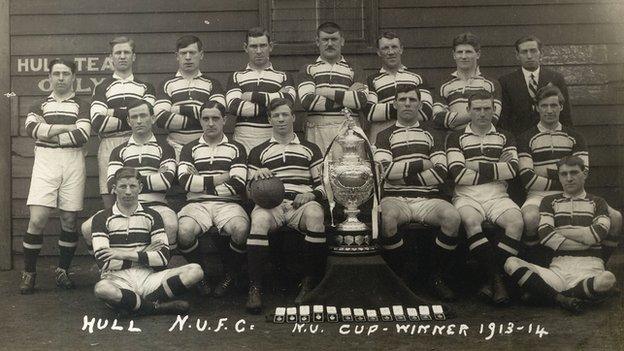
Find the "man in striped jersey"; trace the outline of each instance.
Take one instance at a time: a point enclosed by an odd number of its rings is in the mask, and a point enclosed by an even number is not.
[[[60,254],[59,265],[55,272],[57,286],[70,290],[74,285],[67,274],[76,248],[78,237],[76,230],[76,214],[83,209],[83,198],[86,175],[83,145],[88,141],[91,129],[91,123],[87,116],[88,107],[76,97],[72,86],[75,78],[76,68],[75,62],[61,59],[52,59],[48,66],[52,93],[42,101],[34,105],[27,116],[25,125],[27,134],[35,139],[35,151],[30,188],[27,202],[30,214],[28,228],[23,240],[24,268],[20,285],[20,293],[29,294],[34,292],[37,258],[42,247],[43,233],[52,209],[58,208],[60,212],[61,233],[58,242]]]
[[[582,135],[573,129],[561,124],[559,117],[564,108],[565,97],[557,86],[549,84],[537,91],[536,98],[537,102],[536,109],[541,120],[537,125],[523,133],[519,138],[518,144],[520,175],[521,180],[528,193],[527,198],[522,207],[522,212],[525,225],[526,242],[532,246],[540,240],[537,232],[540,218],[539,205],[544,196],[561,193],[562,188],[557,171],[557,163],[562,157],[572,155],[577,156],[584,161],[585,167],[589,167],[589,155],[586,143]],[[602,241],[605,263],[617,246],[622,223],[622,217],[620,213],[609,206],[608,211],[611,222],[608,236]]]
[[[394,107],[397,112],[397,120],[394,125],[377,134],[375,161],[381,163],[384,169],[385,178],[383,198],[381,202],[383,228],[382,233],[383,248],[387,251],[385,257],[392,268],[401,270],[401,266],[406,259],[403,247],[403,240],[397,229],[401,225],[411,222],[423,222],[440,228],[436,236],[433,258],[435,271],[431,274],[430,285],[434,293],[444,301],[451,301],[455,299],[453,291],[447,287],[442,278],[444,270],[448,267],[451,256],[457,244],[457,235],[461,220],[458,211],[448,202],[440,198],[439,184],[444,182],[447,172],[446,155],[444,149],[444,134],[424,124],[422,120],[420,90],[417,85],[402,84],[397,86]]]
[[[247,175],[246,154],[244,147],[235,141],[231,141],[222,133],[226,120],[224,106],[215,101],[208,101],[202,106],[199,121],[204,131],[200,138],[185,145],[182,150],[178,175],[179,182],[187,192],[188,203],[179,213],[179,248],[187,261],[197,263],[206,271],[203,254],[197,238],[214,226],[218,229],[222,239],[229,239],[228,241],[218,240],[219,248],[223,261],[225,274],[223,279],[216,287],[213,294],[216,298],[224,296],[233,286],[243,263],[249,224],[248,216],[240,204],[240,195],[244,192]],[[198,286],[202,295],[211,294],[211,287],[204,279]]]
[[[133,101],[144,100],[153,105],[155,101],[155,92],[152,85],[135,78],[133,74],[133,64],[136,58],[134,41],[126,37],[116,37],[109,43],[111,48],[111,58],[114,70],[112,77],[107,78],[94,89],[90,112],[93,129],[101,138],[98,152],[99,184],[101,194],[105,208],[110,208],[114,202],[114,197],[109,192],[107,186],[107,168],[111,152],[116,147],[127,141],[131,133],[127,118],[127,105]]]
[[[553,302],[574,313],[582,312],[584,300],[599,299],[606,296],[615,285],[616,279],[612,273],[605,270],[601,249],[602,240],[607,236],[610,225],[606,202],[602,198],[586,193],[584,186],[588,172],[583,159],[577,156],[566,156],[557,163],[559,180],[563,187],[563,193],[545,196],[540,205],[540,216],[539,233],[542,238],[541,243],[554,251],[554,257],[548,268],[532,264],[515,257],[508,258],[505,264],[505,270],[518,285]]]
[[[291,77],[284,72],[275,70],[270,61],[270,56],[273,46],[268,32],[262,28],[254,27],[247,32],[246,41],[243,45],[244,49],[248,56],[249,60],[245,70],[235,72],[230,76],[227,88],[226,99],[229,113],[238,117],[233,137],[236,141],[244,145],[248,153],[254,147],[267,140],[272,136],[272,129],[268,121],[268,105],[273,98],[286,98],[294,105],[296,93]]]
[[[463,33],[453,38],[453,58],[456,63],[457,70],[451,74],[451,78],[442,84],[434,97],[433,118],[437,125],[452,130],[462,130],[471,120],[467,107],[468,97],[477,90],[486,90],[494,95],[493,125],[497,124],[501,111],[500,88],[498,81],[494,79],[490,79],[482,75],[478,66],[478,60],[480,56],[480,39],[472,33]]]
[[[367,100],[366,85],[356,82],[354,69],[350,66],[341,54],[341,50],[344,45],[345,40],[338,25],[331,22],[325,22],[318,27],[317,32],[316,44],[319,49],[320,55],[314,63],[305,65],[300,72],[300,80],[298,84],[298,93],[304,110],[308,112],[306,120],[306,139],[319,147],[324,155],[332,140],[336,137],[345,118],[341,110],[345,107],[350,109],[355,120],[358,125],[357,112],[363,109]]]
[[[203,58],[203,46],[200,39],[192,35],[187,35],[179,38],[176,43],[176,57],[179,68],[177,73],[171,78],[164,81],[157,90],[157,100],[154,108],[157,118],[157,125],[170,132],[166,141],[174,148],[178,160],[183,146],[190,142],[198,139],[203,133],[199,120],[201,106],[208,101],[215,101],[225,106],[225,98],[221,83],[217,80],[203,75],[200,69],[200,64]]]
[[[494,97],[490,92],[483,90],[473,93],[468,99],[468,112],[472,121],[461,130],[453,132],[447,139],[447,157],[451,176],[455,183],[453,203],[459,212],[467,234],[470,252],[488,275],[488,281],[481,291],[485,296],[490,296],[495,304],[507,303],[508,295],[501,277],[500,269],[506,257],[518,255],[523,227],[522,216],[519,207],[508,197],[506,180],[515,178],[518,168],[517,151],[513,137],[505,131],[497,130],[492,123],[495,108]],[[483,233],[482,223],[486,220],[504,229],[505,233],[501,236],[497,246],[499,259],[497,263],[494,247]]]
[[[122,167],[115,174],[113,188],[117,200],[113,207],[96,214],[93,221],[93,244],[97,263],[101,271],[101,279],[95,286],[94,291],[96,296],[115,308],[145,314],[182,314],[188,312],[189,306],[186,301],[165,301],[181,295],[203,278],[203,273],[198,264],[188,264],[180,267],[154,272],[153,268],[167,266],[170,250],[160,215],[151,208],[142,206],[138,200],[142,185],[141,174],[136,168]]]
[[[419,88],[420,101],[422,106],[419,111],[421,121],[431,120],[432,114],[432,96],[423,77],[406,69],[402,62],[403,45],[395,32],[385,32],[377,39],[377,55],[381,58],[382,66],[379,72],[368,77],[367,83],[369,91],[367,103],[364,110],[367,119],[370,123],[369,140],[374,142],[378,133],[396,123],[397,113],[394,103],[398,86],[405,84],[416,84]]]
[[[301,290],[295,302],[299,304],[307,292],[311,291],[324,272],[326,253],[326,243],[323,208],[320,203],[327,198],[321,180],[322,155],[318,146],[308,141],[301,141],[293,131],[293,126],[295,119],[289,100],[279,98],[272,101],[269,106],[270,113],[269,120],[273,128],[273,137],[254,148],[250,153],[248,178],[250,182],[259,179],[278,177],[284,184],[286,195],[282,203],[273,209],[265,209],[256,205],[251,214],[251,229],[247,244],[250,286],[246,309],[252,313],[260,313],[262,308],[261,295],[261,282],[269,256],[269,248],[268,233],[276,230],[285,225],[303,234],[305,242],[304,277]]]

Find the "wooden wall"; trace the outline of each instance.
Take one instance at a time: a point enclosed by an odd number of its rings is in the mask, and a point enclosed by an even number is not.
[[[405,64],[423,75],[436,86],[453,70],[450,45],[454,35],[471,30],[483,40],[481,66],[484,73],[496,77],[516,67],[513,43],[522,34],[536,34],[546,45],[544,63],[563,73],[570,87],[574,123],[589,141],[592,170],[590,181],[591,191],[603,196],[615,207],[621,208],[624,182],[624,71],[624,4],[618,1],[544,0],[516,0],[512,6],[501,0],[452,1],[448,0],[379,0],[379,31],[394,30],[403,38]],[[23,123],[29,106],[44,94],[46,73],[42,70],[44,59],[60,56],[77,57],[81,64],[78,92],[88,98],[94,84],[110,73],[106,59],[109,39],[117,35],[128,35],[136,41],[138,60],[135,66],[136,75],[156,85],[177,68],[173,53],[176,39],[183,34],[196,34],[203,40],[206,53],[201,71],[226,83],[228,72],[244,67],[246,59],[242,46],[246,29],[261,24],[262,0],[183,0],[174,2],[163,0],[142,1],[138,0],[12,0],[10,4],[11,86],[17,97],[13,98],[11,118],[12,152],[12,245],[15,252],[21,252],[21,242],[28,223],[28,210],[25,204],[33,159],[33,141],[25,135]],[[311,42],[309,48],[293,50],[277,44],[272,60],[276,68],[294,72],[318,55]],[[100,206],[97,184],[96,140],[95,136],[89,145],[87,192],[83,218],[95,212]],[[368,74],[378,69],[379,62],[373,48],[347,47],[344,55]],[[60,229],[58,219],[53,217],[46,230],[43,254],[57,254],[56,237]],[[85,253],[81,242],[78,252]]]

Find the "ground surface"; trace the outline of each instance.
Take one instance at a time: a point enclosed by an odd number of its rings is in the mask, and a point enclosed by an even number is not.
[[[396,323],[332,324],[320,324],[314,335],[309,329],[298,332],[293,330],[293,324],[275,324],[265,322],[264,317],[246,315],[243,309],[246,293],[242,291],[231,298],[201,300],[192,294],[188,297],[193,306],[183,331],[170,330],[176,319],[172,316],[141,317],[132,319],[116,315],[93,297],[92,288],[98,277],[90,258],[78,258],[72,275],[79,287],[73,291],[60,291],[55,288],[52,275],[55,261],[51,259],[42,259],[39,264],[38,289],[35,295],[23,296],[17,293],[19,270],[0,272],[0,319],[0,349],[15,350],[191,350],[299,350],[304,349],[327,350],[376,350],[558,350],[624,350],[624,300],[622,296],[608,300],[580,316],[572,316],[554,307],[534,307],[515,305],[502,309],[493,308],[473,297],[467,295],[453,305],[459,317],[443,322],[429,323],[430,327],[419,334],[417,330],[398,333]],[[291,304],[297,290],[291,288],[285,292],[275,291],[265,298],[266,305]],[[622,289],[624,276],[624,255],[620,254],[609,263],[619,280],[618,286]],[[85,316],[96,319],[94,331],[82,330]],[[434,326],[445,326],[442,335],[432,335]],[[124,331],[110,330],[115,318]],[[216,331],[220,318],[226,318],[223,329]],[[99,331],[97,323],[98,317],[102,327],[107,319],[107,327]],[[448,327],[454,324],[454,335],[447,335]],[[131,321],[140,332],[129,331]],[[461,323],[469,329],[459,335]],[[209,330],[200,331],[206,322]],[[235,331],[237,322],[242,332]],[[540,337],[538,331],[548,332]],[[513,333],[505,334],[513,326]],[[374,327],[379,329],[367,335]],[[490,327],[496,331],[492,337]],[[418,323],[416,328],[428,323]]]

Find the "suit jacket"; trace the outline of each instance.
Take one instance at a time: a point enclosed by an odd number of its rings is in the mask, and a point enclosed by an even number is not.
[[[503,129],[510,131],[514,136],[518,137],[521,133],[537,124],[539,120],[539,114],[532,107],[533,101],[531,97],[521,68],[500,77],[502,108],[499,125]],[[560,115],[560,122],[567,126],[572,126],[568,90],[563,76],[559,73],[541,66],[538,84],[538,89],[548,84],[549,82],[557,86],[562,92],[565,99],[564,108]]]

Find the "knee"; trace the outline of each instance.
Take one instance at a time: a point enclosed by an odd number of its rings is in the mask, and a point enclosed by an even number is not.
[[[479,216],[463,216],[461,219],[467,231],[470,232],[478,230],[480,231],[482,228],[483,219]]]
[[[246,218],[238,217],[232,219],[223,229],[233,237],[245,237],[249,231],[249,222]]]
[[[539,219],[540,217],[539,212],[534,206],[530,206],[522,210],[523,221],[528,231],[529,230],[536,230],[539,224]]]
[[[523,262],[522,260],[516,257],[512,256],[511,256],[506,259],[506,260],[504,264],[504,268],[505,272],[509,275],[512,275],[515,271],[521,267]]]
[[[609,216],[611,223],[611,232],[617,234],[621,233],[622,225],[622,215],[619,211],[615,210],[609,211]]]
[[[76,213],[74,212],[67,212],[61,211],[60,213],[60,217],[61,225],[62,229],[68,231],[72,232],[75,230],[76,226]]]
[[[197,231],[197,226],[195,222],[191,218],[183,217],[179,222],[177,226],[178,239],[181,243],[192,242],[196,238],[199,233]]]
[[[449,207],[441,212],[441,227],[446,228],[448,233],[456,235],[459,229],[461,222],[461,218],[459,212],[453,207]]]
[[[91,243],[92,241],[92,232],[91,228],[92,224],[92,222],[90,219],[86,221],[81,225],[81,232],[83,237],[86,241],[87,243]]]
[[[267,233],[270,229],[273,218],[270,212],[263,210],[257,210],[252,214],[251,223],[251,232],[254,234],[262,234]]]
[[[324,214],[323,209],[319,206],[310,206],[305,210],[303,215],[304,217],[304,221],[308,224],[316,224],[323,223],[324,221]]]
[[[522,233],[524,229],[524,223],[521,216],[514,216],[509,218],[503,225],[506,235],[518,240],[521,238]]]
[[[110,300],[114,298],[118,289],[112,284],[105,280],[104,280],[97,282],[94,288],[94,293],[98,298],[106,300]]]
[[[30,219],[29,220],[29,231],[32,231],[31,234],[36,234],[40,233],[44,230],[46,225],[48,221],[48,216],[37,214],[39,215],[31,215]]]
[[[184,273],[182,273],[188,277],[188,285],[191,285],[199,281],[204,278],[204,273],[200,265],[195,263],[192,263],[187,265]]]
[[[594,283],[594,290],[602,292],[607,291],[611,289],[615,284],[616,282],[616,278],[614,274],[608,271],[604,271],[606,272],[603,272],[595,278]]]

